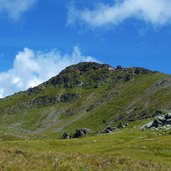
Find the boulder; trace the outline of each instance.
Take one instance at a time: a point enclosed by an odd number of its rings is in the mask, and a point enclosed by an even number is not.
[[[159,116],[155,117],[155,121],[154,119],[152,126],[157,128],[158,127],[164,126],[163,125],[165,121],[165,116],[161,115],[163,116]]]
[[[117,126],[118,129],[120,129],[124,128],[128,126],[128,123],[124,124],[120,122]]]
[[[103,131],[100,132],[103,134],[114,132],[118,130],[116,127],[111,127],[110,126],[106,127]]]
[[[133,79],[133,76],[129,74],[127,74],[124,79],[125,81],[129,81]]]
[[[155,127],[156,128],[162,126],[162,124],[159,120],[156,119],[152,122],[152,126],[150,127]]]
[[[73,138],[81,138],[81,137],[86,135],[92,132],[92,130],[87,128],[82,128],[80,129],[76,129],[75,134],[74,132]]]
[[[149,129],[152,127],[153,122],[151,122],[147,123],[147,124],[142,126],[141,128],[140,126],[140,130],[144,130]]]
[[[169,113],[165,115],[160,115],[156,117],[155,117],[154,121],[151,122],[145,125],[140,128],[142,130],[149,129],[153,129],[157,130],[162,129],[170,129],[171,127],[171,113]]]
[[[121,80],[123,77],[119,75],[118,77],[117,75],[117,80]]]
[[[171,125],[171,119],[169,118],[170,119],[166,119],[165,124],[167,125]]]
[[[166,114],[165,118],[167,119],[171,119],[171,113],[167,113],[169,114]]]
[[[62,139],[70,139],[71,138],[67,132],[64,132],[62,136]]]
[[[116,68],[116,70],[122,70],[123,69],[121,65],[118,65]]]

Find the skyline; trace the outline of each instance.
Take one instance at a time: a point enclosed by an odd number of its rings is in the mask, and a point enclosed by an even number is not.
[[[42,1],[38,0],[18,0],[14,1],[8,0],[0,0],[0,91],[0,98],[39,84],[57,74],[68,65],[74,64],[83,61],[95,61],[112,65],[112,66],[121,65],[125,67],[142,67],[162,72],[171,74],[170,66],[171,42],[171,3],[167,0],[136,0],[109,0],[107,4],[100,0],[82,2],[81,0],[74,1],[60,0],[58,2],[51,0],[46,0]]]

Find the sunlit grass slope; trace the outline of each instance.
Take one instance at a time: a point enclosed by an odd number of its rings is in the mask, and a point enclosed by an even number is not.
[[[0,141],[0,170],[21,171],[39,170],[40,171],[59,171],[97,171],[101,170],[108,171],[115,171],[128,170],[135,171],[139,170],[150,171],[167,171],[171,170],[171,135],[167,132],[141,131],[136,128],[140,127],[138,126],[131,128],[127,128],[111,134],[81,138],[82,139],[60,140],[29,140],[7,141]]]
[[[156,111],[168,112],[171,108],[171,76],[141,68],[123,68],[120,66],[114,68],[108,65],[93,63],[89,63],[82,63],[68,67],[59,74],[46,82],[36,87],[23,92],[18,93],[0,100],[0,137],[4,137],[10,134],[14,138],[25,138],[41,139],[62,137],[61,136],[64,131],[73,132],[75,129],[85,127],[93,130],[94,134],[98,133],[108,125],[115,126],[120,122],[126,123],[147,118],[155,117]]]

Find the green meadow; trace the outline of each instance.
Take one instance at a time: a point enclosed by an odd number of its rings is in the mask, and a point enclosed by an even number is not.
[[[155,171],[167,171],[171,170],[171,132],[167,131],[139,131],[139,125],[133,124],[127,128],[126,128],[114,133],[80,138],[81,139],[75,139],[63,140],[57,139],[35,140],[0,140],[0,170],[19,171],[29,171],[34,170],[43,171],[97,171],[101,170],[108,171],[115,171],[127,170],[136,171],[141,170],[148,171],[146,170]]]

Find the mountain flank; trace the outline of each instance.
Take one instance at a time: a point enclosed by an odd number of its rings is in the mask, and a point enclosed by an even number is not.
[[[114,127],[120,123],[124,124],[157,116],[159,113],[163,114],[171,110],[171,76],[161,73],[138,67],[124,68],[121,66],[113,67],[109,65],[92,62],[82,62],[68,67],[62,71],[56,76],[36,87],[12,95],[0,100],[0,129],[3,133],[5,131],[18,136],[26,136],[34,138],[39,138],[60,137],[64,131],[72,132],[76,129],[81,128],[89,128],[95,133],[100,132],[109,126]]]

